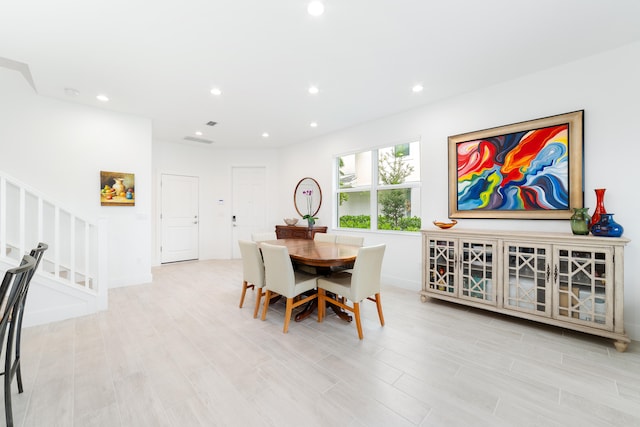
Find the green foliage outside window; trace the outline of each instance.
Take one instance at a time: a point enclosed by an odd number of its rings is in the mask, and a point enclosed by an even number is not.
[[[351,228],[370,229],[370,215],[344,215],[339,218],[339,222],[340,222],[339,226],[342,228]]]
[[[378,228],[382,230],[420,231],[421,227],[421,217],[405,217],[399,220],[397,225],[391,223],[388,217],[378,216]],[[345,215],[341,217],[339,226],[342,228],[349,228],[370,229],[370,215],[359,215],[355,216],[349,215]]]
[[[403,189],[397,189],[383,190],[378,193],[378,201],[381,206],[381,215],[378,220],[378,229],[412,231],[420,230],[420,218],[416,217],[410,218],[406,217],[407,212],[411,212],[410,189],[405,188]],[[414,167],[406,162],[404,157],[409,148],[402,145],[397,147],[391,152],[386,152],[380,156],[378,170],[381,183],[387,185],[395,185],[404,183],[407,177],[413,173]],[[415,224],[417,219],[417,229]]]
[[[399,219],[397,223],[393,223],[389,221],[389,217],[378,216],[378,229],[383,230],[389,230],[412,231],[420,231],[421,227],[421,217],[404,217]]]

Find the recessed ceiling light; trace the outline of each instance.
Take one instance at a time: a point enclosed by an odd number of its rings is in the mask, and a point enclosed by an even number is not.
[[[270,135],[266,132],[264,132],[263,134],[262,132],[262,137],[264,138],[268,138],[269,136]]]
[[[424,88],[421,84],[417,84],[413,86],[412,89],[413,92],[416,93],[422,92]]]
[[[318,87],[316,86],[310,86],[308,89],[309,94],[313,94],[314,95],[318,93],[319,91]]]
[[[313,16],[319,16],[323,14],[324,10],[324,6],[322,2],[320,1],[311,1],[308,5],[307,9],[309,14]]]
[[[216,96],[218,96],[222,94],[222,91],[218,88],[212,88],[210,92],[212,92],[210,93]]]
[[[97,99],[102,102],[108,102],[109,100],[109,98],[105,95],[101,94],[96,96]]]
[[[311,122],[310,125],[311,127],[316,128],[318,126],[317,122]]]
[[[195,135],[200,136],[204,135],[203,134],[201,131],[197,131],[196,130]]]

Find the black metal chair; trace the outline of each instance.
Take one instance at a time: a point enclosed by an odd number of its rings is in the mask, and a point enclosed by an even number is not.
[[[13,422],[10,385],[12,377],[11,371],[12,359],[12,353],[17,322],[12,321],[13,314],[17,312],[21,298],[36,266],[36,259],[29,255],[24,255],[22,260],[20,266],[7,270],[0,286],[0,338],[2,342],[6,342],[5,355],[4,388],[4,394],[6,425],[9,427],[13,427]]]
[[[19,393],[23,393],[23,387],[21,373],[20,355],[22,323],[24,315],[24,311],[27,295],[31,280],[37,269],[45,252],[48,248],[48,244],[40,242],[36,248],[31,250],[30,254],[36,261],[35,267],[30,271],[25,285],[20,295],[16,310],[11,316],[11,323],[15,322],[16,327],[12,328],[15,334],[15,356],[13,362],[11,363],[10,380],[15,376],[16,377]]]

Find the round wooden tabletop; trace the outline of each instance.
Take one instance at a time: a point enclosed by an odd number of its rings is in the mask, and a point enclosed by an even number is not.
[[[280,239],[263,242],[260,242],[287,247],[292,260],[302,264],[317,267],[323,267],[342,266],[351,264],[355,262],[358,251],[360,247],[358,246],[339,244],[328,242],[317,242],[313,240],[303,239]]]

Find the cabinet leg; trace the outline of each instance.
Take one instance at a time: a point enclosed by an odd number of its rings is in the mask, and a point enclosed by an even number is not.
[[[617,351],[620,352],[625,352],[627,349],[629,343],[624,341],[616,340],[618,341],[614,341],[614,345]]]
[[[425,303],[427,301],[427,297],[425,295],[421,295],[420,300],[421,298],[421,302]]]

